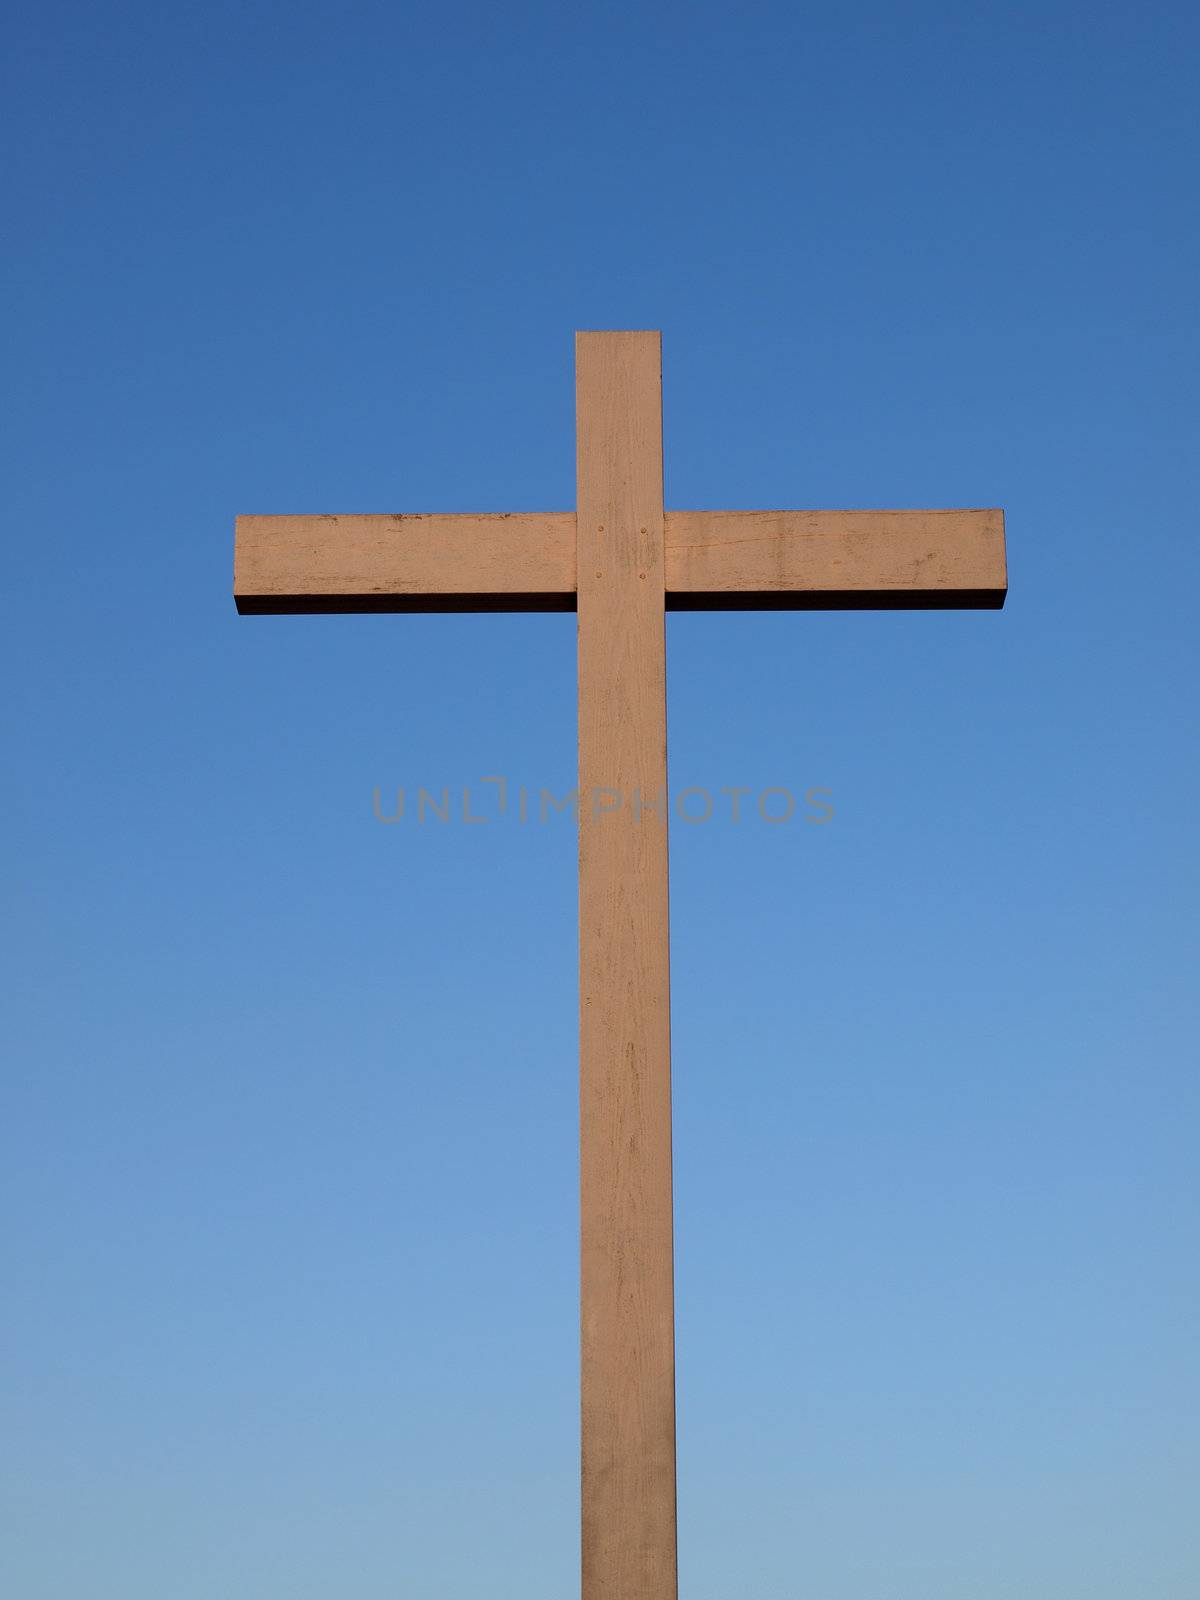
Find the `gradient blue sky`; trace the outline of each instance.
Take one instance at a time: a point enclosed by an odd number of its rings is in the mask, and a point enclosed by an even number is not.
[[[668,623],[673,783],[827,786],[837,811],[830,825],[676,827],[672,847],[683,1600],[1193,1600],[1198,1591],[1196,812],[1196,17],[1185,5],[1021,6],[46,4],[9,11],[4,121],[7,653],[4,1447],[0,1588],[21,1600],[563,1600],[577,1589],[575,861],[570,827],[378,825],[371,789],[470,783],[487,773],[568,789],[575,763],[573,617],[237,618],[229,589],[235,512],[554,509],[573,504],[573,329],[662,327],[669,506],[1005,506],[1012,594],[1002,614],[679,615]]]

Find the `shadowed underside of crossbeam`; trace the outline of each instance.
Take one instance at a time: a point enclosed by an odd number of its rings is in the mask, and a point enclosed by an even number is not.
[[[665,602],[667,610],[1000,608],[1007,592],[1003,512],[996,509],[955,510],[666,512],[665,522]],[[237,607],[242,614],[497,611],[573,611],[576,607],[576,514],[568,513],[242,516],[237,519],[234,590]]]

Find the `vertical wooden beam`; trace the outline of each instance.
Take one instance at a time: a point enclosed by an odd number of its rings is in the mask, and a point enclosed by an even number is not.
[[[657,331],[577,334],[577,498],[580,803],[582,1600],[677,1600],[670,1076],[661,345]]]

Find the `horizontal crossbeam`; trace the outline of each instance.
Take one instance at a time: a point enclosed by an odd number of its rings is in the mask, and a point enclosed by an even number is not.
[[[666,512],[665,521],[665,602],[667,610],[969,608],[1002,607],[1006,588],[1003,512],[990,509],[971,510]],[[243,614],[340,612],[569,611],[576,609],[576,515],[565,514],[241,516],[237,520],[234,599]]]

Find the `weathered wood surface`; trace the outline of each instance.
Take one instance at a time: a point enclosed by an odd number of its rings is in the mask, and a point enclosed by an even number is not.
[[[678,511],[665,513],[665,604],[667,609],[986,608],[1002,606],[1006,589],[1004,521],[1000,510],[884,511]],[[498,515],[243,516],[237,519],[234,594],[243,613],[364,611],[573,610],[576,606],[576,512]]]
[[[235,600],[241,613],[380,611],[571,610],[575,608],[575,513],[524,514],[274,515],[237,517],[235,547]]]
[[[582,1600],[676,1600],[675,1424],[669,995],[664,580],[660,339],[657,333],[582,333],[577,338],[578,623],[580,820]]]
[[[668,609],[964,607],[988,608],[1002,606],[1006,589],[1003,511],[987,510],[777,511],[668,512],[666,518],[666,602]]]

